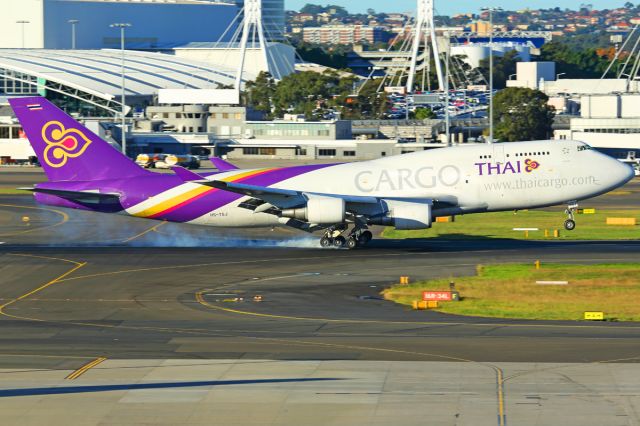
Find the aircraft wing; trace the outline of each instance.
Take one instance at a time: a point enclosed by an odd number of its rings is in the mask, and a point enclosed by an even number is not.
[[[323,207],[318,207],[317,203],[327,203],[334,207],[333,201],[338,199],[343,201],[343,215],[346,211],[351,220],[366,222],[373,219],[383,223],[385,218],[398,221],[402,229],[423,229],[416,228],[417,224],[424,226],[432,220],[424,217],[434,208],[440,208],[453,206],[456,200],[446,196],[435,198],[416,198],[380,197],[334,194],[311,192],[265,187],[231,182],[202,180],[195,183],[251,197],[241,202],[239,207],[258,213],[264,213],[278,216],[281,223],[285,225],[309,232],[327,228],[327,224],[332,224],[335,219],[325,219]],[[311,217],[310,205],[311,201],[316,201],[314,211],[317,216]]]
[[[213,181],[199,181],[198,183],[219,189],[240,194],[246,195],[265,202],[280,209],[286,209],[304,206],[308,200],[308,196],[313,195],[326,197],[339,198],[344,199],[347,204],[375,204],[379,203],[379,199],[374,197],[342,195],[319,193],[314,193],[265,187],[220,181]]]
[[[19,188],[19,189],[37,193],[39,193],[57,196],[71,201],[75,201],[81,203],[102,203],[102,204],[119,202],[120,198],[120,194],[116,193],[101,193],[97,191],[74,191],[53,189],[41,188]]]

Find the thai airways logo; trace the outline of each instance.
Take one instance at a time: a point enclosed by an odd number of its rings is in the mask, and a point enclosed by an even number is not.
[[[540,167],[540,163],[534,160],[528,159],[526,160],[525,161],[525,170],[527,173],[531,173],[532,172]]]
[[[523,161],[508,161],[504,163],[475,163],[475,165],[478,169],[478,175],[483,176],[515,174],[531,173],[541,167],[541,163],[532,159],[528,159]]]
[[[91,143],[91,140],[83,133],[76,129],[66,129],[64,125],[57,121],[50,121],[42,128],[42,137],[47,146],[44,151],[43,155],[45,163],[51,167],[56,168],[60,168],[64,166],[70,158],[77,158],[83,154]]]

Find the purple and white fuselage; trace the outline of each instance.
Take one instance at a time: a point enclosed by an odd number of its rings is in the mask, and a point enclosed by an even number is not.
[[[41,204],[110,213],[121,213],[143,218],[219,227],[262,227],[287,226],[310,232],[324,230],[322,245],[346,245],[353,247],[370,241],[369,225],[393,226],[399,229],[423,229],[431,227],[435,217],[497,211],[530,209],[566,203],[570,206],[566,229],[575,228],[572,211],[578,201],[609,192],[628,182],[635,175],[632,168],[592,149],[584,143],[573,141],[545,141],[459,146],[355,163],[241,170],[216,159],[220,172],[202,176],[181,168],[174,168],[174,175],[160,174],[144,170],[45,99],[35,97],[9,100],[49,179],[31,189]]]

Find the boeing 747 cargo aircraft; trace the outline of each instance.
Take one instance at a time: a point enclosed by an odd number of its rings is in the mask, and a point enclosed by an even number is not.
[[[143,169],[41,96],[9,100],[50,181],[29,188],[41,204],[100,212],[127,214],[135,217],[218,227],[263,227],[286,226],[309,232],[322,231],[321,245],[355,247],[368,243],[373,238],[368,226],[381,225],[407,230],[430,228],[437,217],[545,207],[567,203],[565,229],[575,229],[574,213],[578,201],[603,194],[622,186],[634,177],[633,168],[592,149],[587,144],[574,141],[545,141],[457,146],[355,163],[241,170],[225,162],[215,160],[220,172],[201,175],[176,166],[173,174],[159,174]]]

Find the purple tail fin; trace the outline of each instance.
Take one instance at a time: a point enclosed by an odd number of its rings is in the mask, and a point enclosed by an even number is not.
[[[105,141],[76,121],[43,97],[31,97],[11,99],[9,101],[50,181],[85,181],[124,178],[145,175],[149,173],[112,147]]]

